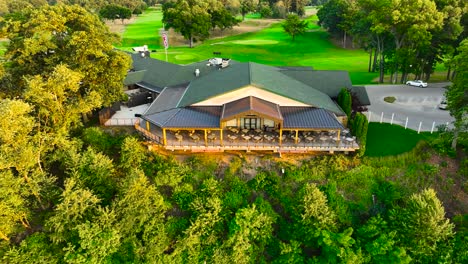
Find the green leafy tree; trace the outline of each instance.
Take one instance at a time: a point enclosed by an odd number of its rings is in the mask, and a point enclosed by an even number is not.
[[[406,253],[406,249],[397,246],[398,242],[396,239],[396,231],[389,231],[388,223],[379,215],[369,219],[366,224],[357,230],[358,242],[369,256],[368,260],[372,263],[411,263],[411,258]]]
[[[63,242],[76,242],[79,237],[77,226],[92,220],[93,217],[97,215],[99,209],[98,204],[100,201],[92,192],[79,186],[79,182],[73,178],[68,178],[65,183],[65,188],[61,196],[61,202],[57,204],[53,214],[46,223],[46,228],[51,232],[50,237],[53,242],[59,244]]]
[[[210,14],[208,10],[214,11],[221,8],[220,3],[216,1],[206,0],[178,0],[174,3],[168,2],[163,7],[163,22],[165,25],[165,29],[173,28],[175,31],[180,33],[184,38],[189,40],[189,47],[192,48],[195,36],[202,39],[209,37],[209,32],[212,27],[212,23]]]
[[[428,189],[417,194],[413,194],[409,199],[404,207],[395,209],[390,211],[390,220],[397,233],[397,238],[407,250],[411,257],[418,262],[425,263],[430,260],[434,261],[438,251],[445,244],[450,240],[454,233],[453,224],[445,216],[445,212],[441,203],[433,189]]]
[[[305,33],[308,26],[308,22],[304,20],[301,20],[298,15],[294,14],[290,14],[292,15],[288,15],[285,21],[282,25],[283,28],[286,33],[291,36],[293,41],[294,41],[296,36],[302,35]]]
[[[459,49],[458,47],[459,54],[455,57],[453,62],[456,73],[453,83],[446,92],[449,112],[455,119],[455,134],[452,143],[452,148],[456,150],[457,143],[459,136],[464,134],[466,139],[466,132],[468,128],[468,85],[467,87],[468,79],[468,38],[461,43]]]
[[[29,220],[31,212],[27,205],[28,200],[27,198],[28,194],[25,190],[24,183],[21,178],[14,177],[10,171],[0,171],[0,238],[9,242],[11,236],[26,228],[30,228]]]
[[[37,114],[41,122],[41,128],[45,134],[53,135],[53,139],[46,143],[53,145],[67,144],[59,141],[67,140],[69,131],[81,125],[81,116],[86,113],[100,106],[102,102],[102,97],[98,92],[92,91],[82,97],[80,83],[82,79],[82,75],[75,71],[71,70],[64,65],[58,65],[46,78],[41,75],[36,75],[28,80],[24,96],[26,100],[36,107]]]
[[[352,98],[351,94],[349,90],[345,88],[340,89],[340,93],[338,95],[337,101],[340,107],[341,107],[348,117],[348,119],[351,115],[352,103]]]
[[[117,5],[108,5],[103,7],[103,8],[99,10],[99,14],[102,18],[114,21],[116,19],[120,19],[122,22],[123,25],[125,19],[130,19],[132,15],[132,10],[129,9],[129,8]]]
[[[60,64],[81,76],[81,80],[78,91],[68,97],[72,98],[76,94],[80,94],[79,99],[88,100],[93,97],[94,108],[110,104],[122,98],[122,84],[130,65],[130,60],[129,56],[120,51],[114,49],[113,44],[119,40],[118,36],[110,32],[106,25],[95,15],[76,5],[71,6],[63,5],[54,5],[31,10],[26,10],[22,16],[14,16],[7,20],[3,30],[10,41],[5,54],[8,66],[6,70],[7,74],[11,79],[11,85],[2,88],[10,95],[21,95],[27,87],[24,77],[40,75],[45,79],[55,71]]]
[[[301,234],[299,236],[309,245],[316,246],[316,238],[321,235],[322,230],[337,231],[338,226],[337,222],[336,215],[327,204],[327,198],[323,192],[319,190],[316,184],[306,184],[303,189],[300,196],[299,207],[300,216],[299,221],[300,225],[298,228]]]
[[[254,12],[256,9],[258,5],[258,0],[240,0],[240,12],[242,16],[242,20],[246,19],[245,18],[245,15],[251,12]]]
[[[163,197],[144,175],[141,171],[134,170],[128,173],[126,181],[121,188],[122,192],[115,204],[115,210],[119,219],[116,224],[117,228],[122,235],[123,239],[123,244],[137,245],[138,251],[142,258],[151,263],[160,262],[164,262],[162,257],[170,245],[170,241],[167,235],[164,224],[166,211],[169,209],[165,202]]]
[[[227,242],[229,248],[231,253],[231,259],[236,263],[247,263],[258,262],[260,257],[267,242],[272,237],[274,219],[267,214],[262,212],[254,205],[253,205],[246,208],[239,210],[230,225],[230,231],[231,235]]]

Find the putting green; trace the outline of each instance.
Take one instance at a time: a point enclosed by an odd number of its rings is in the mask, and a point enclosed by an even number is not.
[[[195,56],[190,54],[179,54],[181,55],[177,55],[176,54],[175,59],[180,60],[190,60],[195,59]]]
[[[278,44],[278,41],[274,40],[269,40],[255,39],[253,40],[241,40],[231,41],[231,43],[239,44],[244,45],[267,45]]]

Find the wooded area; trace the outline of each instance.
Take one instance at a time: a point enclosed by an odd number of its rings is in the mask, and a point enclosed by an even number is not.
[[[318,10],[319,24],[324,27],[333,35],[342,40],[343,47],[348,47],[348,42],[365,49],[369,52],[369,71],[380,71],[379,82],[383,82],[384,74],[387,72],[391,74],[392,83],[405,83],[409,73],[414,74],[417,79],[429,80],[437,64],[444,64],[448,67],[447,80],[451,80],[454,75],[452,59],[457,55],[456,49],[464,38],[468,38],[468,6],[465,1],[455,0],[446,1],[442,0],[406,1],[392,0],[329,0]]]
[[[83,122],[93,111],[122,99],[122,82],[130,67],[130,57],[111,46],[118,36],[110,33],[98,16],[79,6],[55,5],[6,14],[1,25],[4,36],[10,40],[2,62],[0,88],[0,257],[3,263],[336,263],[468,263],[468,252],[466,203],[452,191],[456,189],[462,198],[466,196],[468,165],[466,157],[468,138],[466,131],[466,94],[468,43],[463,41],[454,60],[457,72],[453,85],[449,92],[449,107],[457,121],[457,130],[440,133],[436,140],[420,144],[416,149],[400,156],[377,158],[335,155],[285,159],[278,159],[270,155],[251,156],[241,153],[228,153],[224,156],[200,155],[176,157],[169,153],[152,151],[131,131],[105,130]],[[351,123],[357,137],[364,137],[367,132],[367,123],[364,115],[358,113]],[[339,104],[349,110],[350,95],[343,91]],[[454,138],[458,139],[455,151],[450,145]]]

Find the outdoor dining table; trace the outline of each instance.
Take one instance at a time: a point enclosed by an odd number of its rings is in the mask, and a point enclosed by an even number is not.
[[[257,133],[261,133],[262,131],[263,130],[256,128],[258,129],[255,129],[256,134]]]
[[[201,140],[200,139],[198,135],[191,135],[190,137],[195,141]]]
[[[255,136],[254,139],[256,141],[258,141],[262,139],[262,137],[260,136]]]
[[[176,134],[175,137],[178,141],[182,141],[183,140],[183,136],[179,134]]]
[[[346,137],[345,140],[349,142],[353,142],[354,140],[354,139],[350,137]]]
[[[328,140],[328,137],[323,136],[319,138],[321,141],[325,141]]]
[[[242,129],[241,131],[244,133],[248,133],[249,131],[249,129]]]
[[[228,135],[228,137],[231,141],[235,141],[237,138],[237,136],[233,135]]]
[[[309,142],[311,142],[315,139],[314,138],[309,136],[307,138],[306,136],[306,140]]]
[[[233,133],[237,133],[240,131],[236,128],[230,128],[229,130]]]
[[[209,134],[207,138],[210,140],[215,140],[216,139],[216,135],[214,134],[210,134],[210,136]]]
[[[249,141],[251,138],[251,136],[242,136],[242,137],[244,140]]]

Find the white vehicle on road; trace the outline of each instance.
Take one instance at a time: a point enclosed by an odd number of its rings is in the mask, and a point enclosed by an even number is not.
[[[408,85],[420,87],[427,87],[428,85],[427,83],[422,81],[423,80],[416,80],[412,81],[407,81],[406,84]]]

